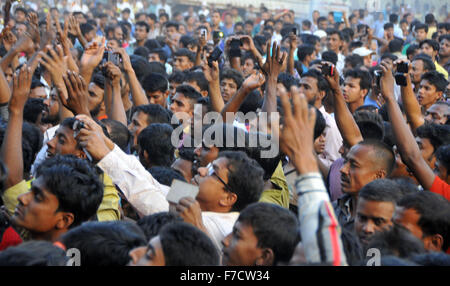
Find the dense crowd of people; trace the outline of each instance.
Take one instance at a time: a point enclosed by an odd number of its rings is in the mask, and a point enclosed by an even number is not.
[[[342,13],[314,11],[309,19],[299,19],[293,10],[270,11],[265,6],[241,8],[202,3],[201,7],[173,5],[165,1],[16,1],[6,0],[3,7],[0,41],[0,266],[80,265],[85,266],[153,265],[162,266],[252,266],[308,265],[348,266],[375,265],[450,266],[450,127],[449,122],[450,20],[446,5],[437,12],[427,4],[424,9],[389,2],[381,11],[357,9]],[[75,250],[79,255],[76,263],[67,252]]]

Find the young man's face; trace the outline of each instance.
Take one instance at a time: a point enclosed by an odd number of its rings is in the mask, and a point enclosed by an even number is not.
[[[440,43],[440,48],[439,53],[440,57],[449,57],[450,55],[450,41],[446,39],[443,39]]]
[[[346,156],[345,164],[343,166],[340,170],[341,176],[341,188],[344,193],[354,194],[358,193],[360,189],[369,183],[376,179],[380,178],[377,170],[375,166],[377,165],[376,163],[377,157],[373,153],[372,147],[358,144],[352,147]]]
[[[135,31],[135,37],[137,41],[143,41],[147,40],[148,34],[148,33],[145,26],[141,26],[137,25]]]
[[[313,104],[316,100],[316,99],[320,94],[319,95],[318,83],[316,78],[310,77],[306,76],[308,77],[302,77],[300,80],[299,88],[299,92],[304,94],[308,102],[308,103]]]
[[[253,27],[253,26],[249,24],[245,24],[244,28],[245,32],[245,34],[250,35],[252,35]]]
[[[224,247],[223,249],[222,266],[255,266],[257,259],[261,257],[262,253],[262,249],[258,245],[258,240],[253,231],[253,229],[250,225],[237,221],[233,227],[233,231],[227,236],[223,239],[222,243]]]
[[[89,106],[89,110],[93,116],[97,116],[103,102],[104,94],[104,90],[100,88],[97,84],[96,84],[92,82],[89,85],[88,89],[89,95],[88,102]]]
[[[130,251],[129,256],[132,258],[128,265],[131,266],[165,266],[165,259],[163,250],[159,235],[157,237],[152,238],[149,243],[147,247],[139,247],[134,249]]]
[[[347,103],[352,103],[363,99],[367,92],[367,90],[362,90],[360,86],[360,78],[346,77],[344,85],[343,94],[344,98]]]
[[[338,54],[342,45],[342,42],[337,34],[334,34],[327,36],[327,46],[328,50],[333,51],[337,54]]]
[[[242,66],[242,69],[244,77],[246,77],[251,74],[254,69],[255,65],[253,60],[249,58],[247,58],[244,62]]]
[[[150,53],[149,56],[149,62],[156,61],[156,62],[160,62],[164,64],[163,60],[162,62],[161,60],[158,53]]]
[[[224,184],[228,184],[229,169],[227,168],[228,162],[227,158],[222,157],[213,161],[206,167],[198,168],[198,174],[193,177],[193,183],[199,186],[199,192],[196,198],[200,205],[201,211],[214,211],[220,208],[228,207],[228,199],[231,193]]]
[[[25,22],[26,20],[26,14],[22,11],[17,11],[14,15],[16,19],[17,22]]]
[[[85,155],[79,147],[78,149],[77,141],[73,136],[74,132],[71,128],[64,126],[60,126],[56,132],[53,138],[46,143],[48,148],[47,153],[47,158],[52,157],[56,155],[74,155],[81,158]]]
[[[193,67],[193,63],[190,61],[188,57],[184,56],[175,56],[173,65],[174,69],[180,71],[184,71],[192,68]]]
[[[412,62],[412,69],[410,73],[411,81],[416,84],[419,84],[421,79],[421,76],[427,71],[425,70],[424,69],[424,64],[422,60],[416,60]]]
[[[169,26],[171,27],[167,27],[166,30],[167,36],[171,39],[173,39],[173,36],[178,32],[175,26]]]
[[[388,228],[393,225],[392,217],[393,217],[395,209],[394,203],[390,202],[383,202],[367,200],[363,198],[358,199],[355,222],[355,230],[360,240],[363,245],[367,245],[371,237],[376,233],[384,230]]]
[[[12,223],[16,226],[22,227],[35,234],[39,233],[40,234],[46,233],[56,229],[58,224],[62,218],[62,212],[58,211],[59,202],[56,196],[49,191],[42,177],[39,177],[31,183],[31,188],[28,193],[23,194],[18,197],[18,204],[12,217],[11,216]]]
[[[119,40],[122,41],[123,41],[124,35],[123,36],[123,31],[121,27],[116,27],[114,31],[114,38]]]
[[[225,102],[228,102],[236,93],[238,89],[238,87],[236,83],[233,79],[229,78],[223,78],[220,83],[220,87],[222,96]]]
[[[449,112],[449,108],[447,105],[441,104],[433,104],[426,112],[425,116],[425,120],[429,123],[432,123],[442,125],[446,124],[448,118]]]
[[[424,106],[427,109],[436,102],[442,97],[442,92],[438,92],[435,85],[431,84],[428,80],[424,79],[420,82],[420,84],[417,98],[420,105]]]
[[[318,23],[318,28],[321,30],[326,30],[328,25],[326,20],[323,20]]]
[[[434,60],[436,55],[437,55],[438,51],[434,51],[434,49],[429,44],[425,43],[424,43],[421,48],[421,53],[424,53],[429,56]]]
[[[314,144],[314,149],[317,154],[322,154],[325,150],[325,145],[326,139],[325,141],[327,129],[326,127],[325,129],[321,135],[315,139]]]
[[[384,30],[384,35],[386,39],[393,39],[394,35],[394,30],[393,28],[389,28]]]
[[[46,99],[47,97],[47,95],[44,87],[42,85],[31,90],[30,93],[29,97],[32,98],[37,98]]]
[[[416,31],[416,38],[417,42],[420,42],[426,39],[427,37],[427,31],[426,33],[425,29],[420,29]]]
[[[422,138],[417,136],[415,139],[416,139],[417,146],[418,145],[421,152],[423,158],[430,166],[433,170],[434,164],[434,153],[435,151],[433,146],[431,143],[430,139],[426,138]]]
[[[167,98],[169,93],[168,91],[164,92],[161,91],[149,92],[146,91],[146,95],[149,100],[149,103],[152,104],[156,104],[160,105],[165,108],[166,108],[167,104]]]
[[[131,122],[128,126],[128,128],[130,132],[133,137],[133,146],[137,146],[137,139],[142,130],[146,128],[148,125],[148,116],[147,114],[143,112],[138,111],[133,114]]]
[[[42,112],[42,120],[45,121],[57,122],[59,118],[59,104],[57,90],[53,89],[50,94],[50,97],[45,99],[43,103],[44,103],[45,106],[43,111]]]
[[[171,101],[170,109],[178,119],[179,120],[183,120],[183,118],[181,118],[175,113],[184,113],[188,114],[192,119],[193,115],[193,107],[190,102],[189,98],[185,97],[184,94],[177,92],[173,97]]]

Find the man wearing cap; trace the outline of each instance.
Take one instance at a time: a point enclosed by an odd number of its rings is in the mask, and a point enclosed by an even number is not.
[[[352,53],[355,54],[356,54],[362,57],[364,61],[364,66],[368,68],[371,68],[372,66],[372,55],[376,53],[375,52],[370,50],[365,47],[362,47],[354,49]]]

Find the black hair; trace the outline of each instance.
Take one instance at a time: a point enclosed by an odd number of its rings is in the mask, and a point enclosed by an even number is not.
[[[182,84],[184,82],[186,75],[184,72],[178,71],[174,71],[169,77],[169,82],[173,82],[175,83]]]
[[[154,166],[148,169],[148,170],[151,174],[159,183],[167,186],[171,186],[173,180],[176,179],[181,181],[186,182],[186,181],[182,174],[178,171],[169,167],[165,166]]]
[[[429,25],[434,23],[436,21],[434,15],[431,13],[427,14],[425,16],[425,23]]]
[[[169,21],[165,23],[165,27],[167,28],[171,27],[175,27],[178,31],[179,25],[179,23],[174,21]]]
[[[251,91],[245,98],[244,101],[239,108],[239,111],[245,114],[249,112],[256,112],[257,110],[258,109],[262,107],[263,101],[263,100],[259,91],[255,89],[256,90]]]
[[[87,222],[82,225],[68,231],[61,237],[61,241],[68,249],[75,248],[79,250],[81,254],[81,266],[126,266],[130,260],[129,253],[134,248],[146,245],[146,238],[144,232],[134,223],[126,221],[107,221],[105,222]]]
[[[146,70],[146,74],[151,73],[157,73],[162,75],[167,78],[167,74],[165,66],[163,63],[155,61],[151,61],[153,62],[148,62],[148,69]]]
[[[391,61],[395,61],[399,58],[398,57],[391,53],[385,53],[380,57],[380,61],[382,61],[387,58],[393,60]]]
[[[149,104],[147,105],[141,105],[134,108],[133,113],[140,112],[144,113],[148,116],[147,120],[147,124],[149,125],[153,123],[165,123],[170,124],[171,120],[171,118],[167,110],[158,104]]]
[[[423,242],[417,238],[406,229],[398,225],[394,224],[394,226],[386,230],[375,233],[371,238],[368,245],[367,249],[375,248],[379,250],[381,254],[381,257],[392,255],[401,258],[407,258],[415,254],[425,253]]]
[[[150,49],[149,55],[153,53],[158,54],[159,57],[161,61],[166,62],[167,60],[167,53],[161,48],[156,48],[151,50]]]
[[[364,111],[368,112],[377,113],[378,107],[373,105],[361,105],[363,106],[359,106],[355,111],[356,112],[360,111]]]
[[[142,85],[142,80],[148,72],[150,68],[150,62],[145,58],[141,56],[135,55],[130,55],[130,61],[137,78],[141,83]]]
[[[431,57],[430,56],[423,53],[422,53],[415,56],[412,61],[420,60],[422,61],[424,70],[429,71],[435,71],[436,69],[435,65]]]
[[[88,23],[83,23],[85,24],[80,24],[80,28],[82,35],[85,35],[90,32],[96,29],[95,28],[95,27]]]
[[[135,24],[136,28],[137,26],[141,26],[145,27],[147,34],[150,30],[150,26],[144,21],[139,21]]]
[[[143,79],[143,83],[142,87],[145,91],[146,92],[155,92],[159,91],[163,93],[167,91],[169,87],[169,83],[166,77],[158,73],[148,73]]]
[[[231,189],[237,196],[237,200],[231,209],[234,211],[240,211],[250,204],[258,201],[264,188],[264,181],[263,179],[264,171],[256,161],[248,157],[247,154],[241,151],[224,151],[219,153],[218,158],[225,157],[228,161],[227,167],[229,171],[228,176],[228,184]]]
[[[195,61],[195,54],[188,49],[186,48],[180,48],[182,49],[178,49],[173,55],[175,57],[187,57],[190,62],[194,63]]]
[[[423,138],[429,139],[431,144],[433,145],[434,151],[435,152],[441,146],[445,145],[450,144],[450,126],[448,125],[444,125],[429,123],[431,124],[425,124],[416,129],[417,135],[418,137]]]
[[[311,28],[312,24],[311,21],[307,20],[303,20],[302,22],[302,26],[304,26],[308,28]]]
[[[279,76],[278,74],[277,83],[281,83],[286,89],[289,93],[291,87],[294,86],[298,86],[298,80],[291,75],[287,73],[280,73]]]
[[[43,135],[40,130],[36,125],[27,122],[23,122],[22,133],[22,139],[23,161],[23,166],[24,174],[27,175],[30,171],[33,163],[38,153],[42,147],[43,143]]]
[[[147,47],[143,46],[140,46],[136,48],[133,53],[135,55],[137,55],[148,59],[150,52]]]
[[[145,41],[144,46],[148,48],[151,52],[152,51],[155,49],[160,49],[162,48],[159,42],[155,39],[150,39]]]
[[[95,84],[100,88],[104,90],[105,86],[105,78],[103,74],[98,72],[93,74],[91,82]]]
[[[428,33],[428,25],[423,23],[420,23],[420,22],[414,25],[414,32],[418,32],[417,31],[422,29],[425,30],[426,33]]]
[[[423,191],[410,194],[405,196],[398,202],[398,206],[402,207],[405,209],[413,209],[418,213],[420,217],[417,224],[421,229],[424,237],[436,234],[440,234],[443,238],[442,250],[446,251],[450,244],[450,203],[441,195],[427,191]]]
[[[42,114],[42,112],[45,108],[44,100],[40,98],[29,98],[26,103],[24,109],[23,116],[24,120],[33,124],[37,124],[38,117]]]
[[[395,167],[396,162],[395,157],[395,155],[391,148],[385,144],[381,141],[375,140],[365,140],[359,143],[359,145],[365,146],[369,146],[372,148],[376,158],[377,158],[377,162],[379,162],[380,163],[382,168],[386,171],[386,177],[387,177],[391,174]]]
[[[354,119],[360,130],[364,140],[372,139],[381,141],[384,136],[384,127],[382,117],[378,113],[367,111],[358,111],[354,113]]]
[[[189,224],[182,222],[174,222],[166,225],[160,230],[159,235],[164,255],[166,266],[218,266],[220,262],[219,254],[215,246],[209,237],[205,233]]]
[[[325,78],[319,71],[312,69],[311,69],[306,72],[302,74],[302,77],[311,77],[316,79],[317,81],[317,86],[319,91],[323,91],[327,92],[331,89],[330,88],[328,81]]]
[[[158,235],[160,231],[165,225],[175,222],[183,222],[182,218],[176,214],[168,212],[160,212],[145,216],[140,219],[136,222],[138,226],[142,229],[148,241],[149,241],[154,237]]]
[[[439,47],[439,42],[438,42],[435,40],[430,39],[426,39],[422,41],[421,41],[419,45],[420,48],[422,48],[424,44],[429,44],[427,45],[431,46],[434,51],[439,51],[440,45]]]
[[[389,22],[395,24],[397,23],[399,18],[398,14],[390,14],[389,17]]]
[[[385,30],[392,28],[393,29],[394,27],[393,23],[387,22],[389,23],[385,23],[383,27],[384,31]]]
[[[194,104],[198,102],[196,101],[203,96],[196,90],[192,86],[185,84],[181,84],[183,85],[180,85],[176,88],[176,92],[179,93],[183,94],[184,96],[190,100],[192,108],[193,108]]]
[[[224,79],[230,79],[234,81],[237,86],[237,89],[239,89],[244,81],[244,79],[240,72],[237,71],[237,70],[229,68],[225,69],[220,72],[220,81],[222,81]]]
[[[199,87],[201,91],[208,91],[209,89],[209,84],[205,77],[204,73],[199,71],[197,72],[186,72],[184,81],[188,83],[193,82],[195,82]]]
[[[47,241],[27,241],[15,246],[10,247],[0,252],[0,266],[66,266],[68,259],[64,250]]]
[[[419,46],[416,44],[409,44],[411,45],[407,48],[406,53],[406,54],[409,59],[409,56],[414,54],[417,50],[420,50]]]
[[[289,262],[300,239],[299,228],[299,223],[295,215],[288,210],[274,204],[266,203],[253,203],[246,207],[240,214],[237,221],[252,228],[253,232],[257,239],[257,246],[260,248],[268,248],[272,250],[274,255],[273,265],[276,265],[280,262]]]
[[[169,167],[173,163],[174,159],[174,152],[175,148],[171,142],[171,137],[173,129],[169,124],[153,123],[148,126],[140,132],[139,136],[137,141],[140,148],[139,156],[141,157],[144,151],[146,151],[148,155],[148,160],[150,165],[155,166],[164,166]]]
[[[72,228],[79,225],[83,222],[88,220],[95,215],[103,198],[103,184],[94,168],[90,166],[86,160],[80,159],[70,155],[63,156],[57,155],[41,163],[38,168],[36,174],[36,178],[42,178],[49,191],[57,197],[59,205],[58,211],[69,212],[74,215],[73,223],[68,227]]]
[[[348,64],[350,65],[352,69],[357,68],[364,65],[364,58],[357,54],[351,54],[346,57],[345,58],[345,62],[346,66]]]
[[[326,121],[319,109],[315,108],[314,108],[316,112],[316,119],[314,127],[314,140],[316,140],[324,131],[327,126],[326,123]]]
[[[334,65],[336,65],[338,60],[338,58],[337,54],[333,51],[329,50],[322,53],[322,60],[325,61],[331,62]]]
[[[450,171],[450,145],[448,144],[447,144],[439,147],[435,153],[436,160],[440,162],[447,170],[447,175]]]
[[[390,52],[393,53],[397,52],[401,52],[403,47],[404,41],[402,39],[398,38],[395,38],[389,42],[388,47]]]
[[[430,71],[425,73],[421,76],[421,80],[427,80],[428,82],[436,87],[436,91],[438,91],[445,92],[448,82],[443,74],[436,71]]]
[[[440,24],[439,22],[437,26],[438,30],[441,29],[446,29],[446,31],[450,31],[450,23],[448,22],[441,22]]]
[[[188,48],[189,45],[196,46],[198,42],[198,40],[192,37],[187,35],[184,35],[180,37],[179,43],[181,43],[182,44],[184,48]]]
[[[104,125],[109,127],[109,131],[108,132],[110,136],[110,138],[119,148],[125,152],[126,152],[131,135],[127,127],[119,121],[107,118],[106,119],[102,119],[101,121]]]
[[[383,143],[384,143],[390,147],[393,148],[395,144],[396,146],[396,141],[394,135],[392,126],[390,122],[384,121],[383,120],[384,130]]]
[[[359,197],[369,201],[384,202],[390,202],[396,205],[396,202],[399,201],[402,195],[400,187],[395,181],[388,179],[378,179],[369,183],[362,188],[359,193]]]
[[[357,79],[360,79],[359,83],[361,91],[362,90],[367,90],[367,94],[370,91],[371,87],[372,79],[369,72],[365,70],[360,69],[356,68],[358,69],[353,69],[349,70],[345,73],[345,77],[349,77]]]
[[[315,46],[317,42],[320,42],[320,38],[317,36],[309,34],[305,34],[304,39],[302,40],[304,44],[308,44],[314,46]]]
[[[307,55],[308,56],[312,55],[315,51],[315,47],[311,45],[306,44],[302,44],[304,45],[299,46],[297,52],[297,56],[300,61],[304,61]]]

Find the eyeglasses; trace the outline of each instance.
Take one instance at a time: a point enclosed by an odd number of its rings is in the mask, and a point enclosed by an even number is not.
[[[224,186],[227,190],[227,191],[232,192],[232,191],[231,187],[220,178],[216,172],[215,173],[214,167],[212,163],[209,163],[206,168],[207,168],[208,174],[208,176],[215,176]]]

